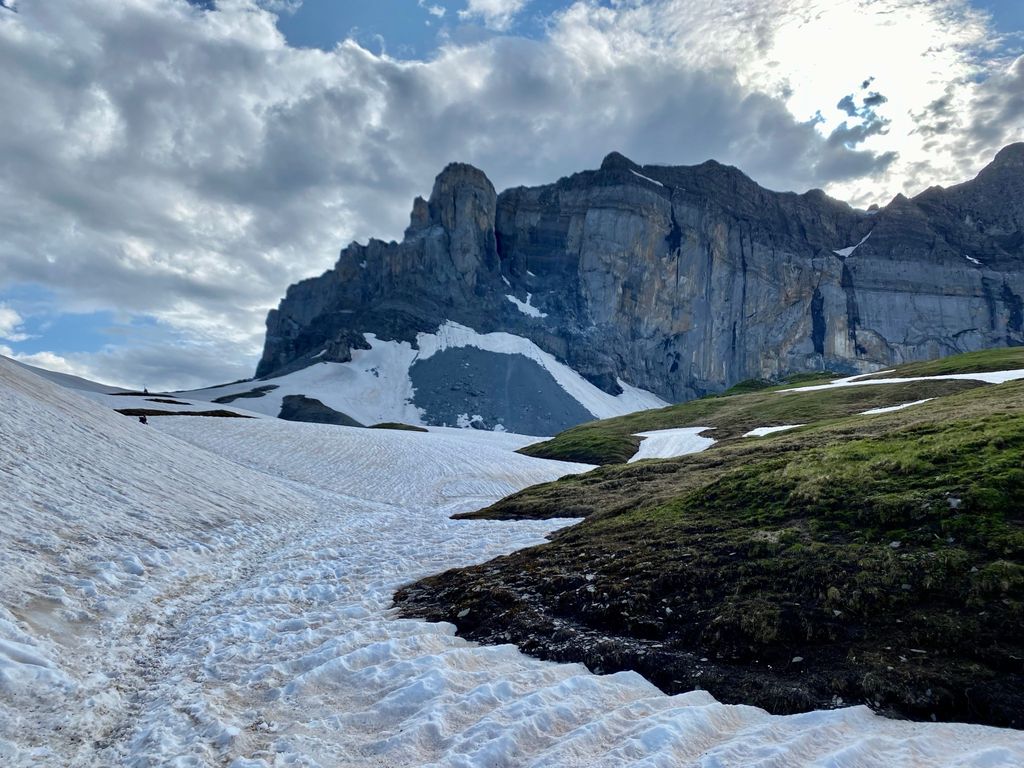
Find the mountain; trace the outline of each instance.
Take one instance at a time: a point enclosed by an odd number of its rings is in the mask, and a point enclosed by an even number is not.
[[[753,378],[779,378],[803,371],[832,370],[854,373],[983,348],[1024,344],[1024,143],[1007,146],[974,180],[946,189],[934,186],[912,199],[899,195],[883,208],[861,212],[816,190],[801,194],[765,190],[737,169],[711,161],[692,167],[640,166],[618,153],[608,155],[598,170],[579,173],[546,186],[513,188],[498,195],[482,170],[452,163],[437,177],[429,200],[417,198],[402,243],[374,240],[344,248],[333,270],[294,285],[268,317],[266,343],[256,376],[271,380],[323,362],[358,366],[361,353],[406,350],[408,371],[396,370],[407,395],[394,417],[433,423],[473,422],[480,427],[549,432],[600,415],[562,385],[540,358],[551,356],[628,411],[638,398],[684,401]],[[416,353],[423,339],[433,346],[429,356]]]

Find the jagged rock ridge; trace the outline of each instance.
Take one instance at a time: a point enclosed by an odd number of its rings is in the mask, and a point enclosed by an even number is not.
[[[819,369],[860,371],[995,346],[1024,344],[1024,143],[1007,146],[974,180],[946,189],[936,186],[911,199],[899,195],[883,209],[859,211],[816,190],[801,194],[767,191],[736,169],[711,161],[692,167],[640,166],[619,154],[608,155],[599,170],[579,173],[546,186],[513,188],[498,195],[483,172],[464,164],[450,164],[437,178],[429,202],[417,197],[403,242],[353,244],[343,250],[333,270],[291,286],[279,307],[268,315],[266,344],[257,376],[272,376],[322,360],[345,362],[366,343],[364,334],[414,343],[417,332],[432,333],[447,320],[484,332],[505,331],[530,339],[607,392],[618,393],[618,378],[675,402],[722,389],[742,380]]]

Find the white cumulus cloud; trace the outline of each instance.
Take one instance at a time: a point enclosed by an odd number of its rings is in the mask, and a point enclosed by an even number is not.
[[[529,0],[467,0],[467,8],[458,12],[461,19],[469,19],[478,18],[482,20],[486,26],[499,31],[507,29],[518,14],[528,4]]]
[[[0,339],[12,342],[17,342],[26,340],[29,336],[23,332],[22,327],[23,319],[19,313],[7,305],[0,303]]]

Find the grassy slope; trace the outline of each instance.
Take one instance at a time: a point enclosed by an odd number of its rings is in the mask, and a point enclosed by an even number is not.
[[[779,713],[860,701],[906,716],[1024,726],[1024,381],[947,395],[925,406],[882,415],[833,418],[792,433],[723,443],[704,453],[679,459],[608,467],[524,491],[497,504],[480,516],[501,517],[590,515],[583,523],[558,533],[549,544],[418,583],[398,595],[405,613],[457,622],[462,633],[479,640],[513,640],[538,656],[587,662],[594,669],[636,668],[670,692],[704,686],[723,700],[756,703]],[[686,406],[707,409],[698,416],[731,414],[733,431],[749,425],[743,407],[715,398]],[[809,399],[821,413],[834,413],[835,402]],[[919,383],[902,395],[902,401],[926,397]]]
[[[1010,347],[972,352],[931,361],[907,364],[897,367],[893,372],[876,374],[869,378],[928,376],[1024,369],[1024,347]]]
[[[811,385],[817,380],[805,378],[785,385],[758,387],[754,382],[746,382],[719,396],[712,396],[656,410],[643,411],[615,418],[585,423],[565,431],[550,440],[525,447],[519,452],[535,457],[604,465],[625,462],[636,453],[640,440],[635,434],[639,432],[680,427],[705,426],[716,430],[710,435],[719,440],[735,438],[756,427],[804,424],[855,414],[866,410],[946,395],[979,386],[977,382],[943,381],[851,387],[800,393],[781,393],[777,391],[796,384]]]

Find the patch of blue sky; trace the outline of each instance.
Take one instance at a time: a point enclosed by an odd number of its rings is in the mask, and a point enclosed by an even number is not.
[[[397,58],[409,59],[426,57],[438,47],[438,33],[442,26],[457,20],[455,4],[444,0],[432,0],[424,5],[445,8],[445,15],[439,18],[413,0],[356,0],[341,2],[337,0],[305,0],[296,11],[279,13],[278,27],[292,46],[332,50],[340,41],[351,38],[375,53],[385,52]]]
[[[296,11],[279,13],[278,27],[292,46],[313,47],[329,50],[346,38],[353,38],[370,50],[403,59],[427,59],[447,40],[470,42],[493,33],[482,31],[479,19],[463,19],[458,15],[468,7],[465,0],[378,0],[373,2],[326,0],[304,0]],[[553,15],[571,5],[571,0],[530,0],[504,33],[536,39],[543,38]],[[601,0],[601,4],[609,4],[612,0]]]
[[[1019,38],[1024,32],[1024,3],[1020,0],[971,0],[974,6],[988,11],[992,16],[995,27],[1000,33],[1013,35]]]
[[[146,317],[128,317],[111,310],[78,313],[62,312],[56,309],[60,303],[51,292],[35,284],[20,284],[6,287],[0,294],[0,305],[5,305],[14,310],[23,318],[19,330],[20,340],[2,340],[18,354],[32,354],[43,352],[63,354],[96,352],[111,344],[123,344],[130,339],[145,335],[157,327],[156,320]]]

